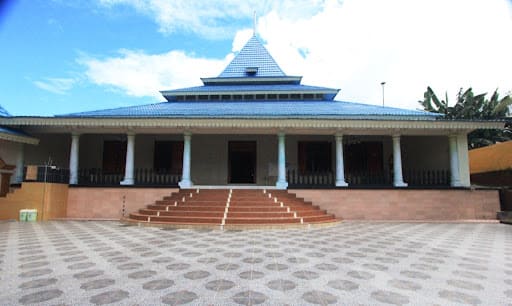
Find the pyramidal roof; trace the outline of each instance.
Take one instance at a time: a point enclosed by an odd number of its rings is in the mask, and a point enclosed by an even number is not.
[[[234,78],[251,76],[254,77],[282,77],[286,76],[279,66],[267,50],[262,44],[256,36],[252,36],[250,40],[246,44],[225,69],[218,77],[221,78]]]

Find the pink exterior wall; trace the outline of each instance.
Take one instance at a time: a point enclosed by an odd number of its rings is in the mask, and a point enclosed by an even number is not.
[[[499,195],[497,190],[352,190],[316,190],[289,190],[298,196],[310,201],[340,218],[347,220],[482,220],[496,219],[496,213],[500,210]]]
[[[179,190],[175,188],[99,188],[75,187],[68,190],[68,197],[67,218],[112,219],[120,219],[123,215],[123,196],[124,198],[125,216],[129,215],[128,214],[155,202],[172,193]]]

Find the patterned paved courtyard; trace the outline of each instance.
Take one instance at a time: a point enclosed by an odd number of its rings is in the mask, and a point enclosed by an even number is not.
[[[512,305],[512,227],[499,224],[369,223],[344,222],[334,227],[313,229],[232,231],[146,228],[122,225],[116,222],[61,222],[34,223],[0,222],[0,304],[76,305],[93,304],[139,305],[180,304],[199,305],[306,305],[312,304],[361,305],[389,304],[434,305],[469,304],[496,305]]]

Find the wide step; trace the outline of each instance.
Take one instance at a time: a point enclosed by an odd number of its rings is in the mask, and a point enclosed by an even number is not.
[[[177,226],[181,225],[186,226],[270,226],[274,227],[301,226],[311,224],[323,224],[327,225],[338,223],[339,219],[316,206],[286,191],[270,190],[266,191],[260,190],[210,190],[186,189],[172,194],[129,215],[123,222],[160,226]]]

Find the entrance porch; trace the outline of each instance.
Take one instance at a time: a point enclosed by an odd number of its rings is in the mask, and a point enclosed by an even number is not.
[[[67,180],[66,172],[68,168],[70,185],[95,186],[117,186],[121,185],[182,187],[213,186],[274,187],[279,189],[294,188],[328,188],[343,187],[366,188],[401,187],[429,188],[470,186],[466,160],[465,135],[454,136],[438,135],[431,136],[413,135],[362,135],[348,134],[344,135],[278,134],[245,134],[241,135],[223,134],[128,134],[75,134],[71,137],[60,134],[50,134],[40,135],[40,145],[25,154],[25,164],[50,164],[61,170],[44,169],[46,180]]]

